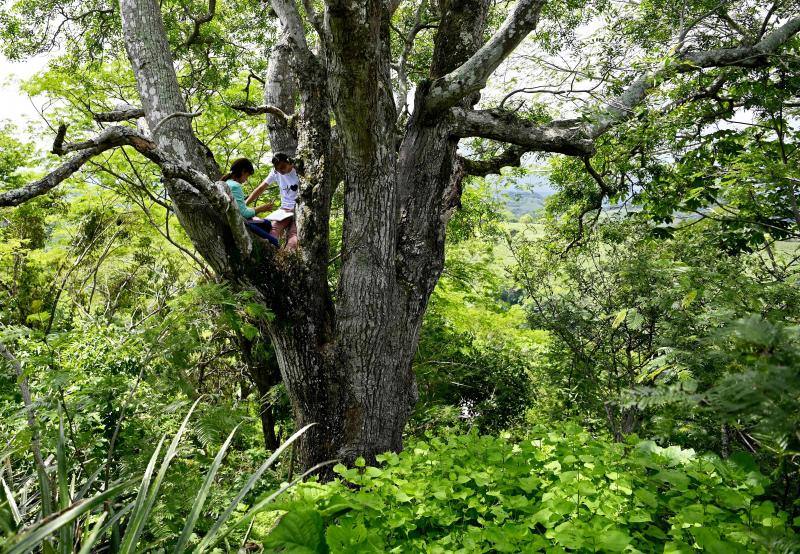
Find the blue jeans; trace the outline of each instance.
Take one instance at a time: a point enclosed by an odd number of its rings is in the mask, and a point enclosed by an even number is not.
[[[247,228],[256,235],[267,240],[277,248],[279,245],[278,239],[274,237],[270,234],[271,224],[268,220],[258,221],[246,220],[245,223]]]

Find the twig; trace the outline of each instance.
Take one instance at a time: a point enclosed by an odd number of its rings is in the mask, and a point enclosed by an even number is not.
[[[284,111],[277,107],[272,105],[252,106],[241,104],[230,105],[230,107],[235,110],[240,111],[249,115],[255,115],[270,114],[279,117],[288,123],[291,124],[293,120],[293,115],[287,114]]]
[[[175,118],[182,117],[193,118],[198,116],[202,114],[202,111],[195,112],[175,112],[166,116],[154,126],[150,133],[155,136],[160,128],[168,121]]]

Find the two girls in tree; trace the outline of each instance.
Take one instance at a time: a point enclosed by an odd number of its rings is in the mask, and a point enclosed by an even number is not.
[[[278,241],[282,234],[286,234],[286,248],[291,250],[297,247],[296,228],[294,210],[299,189],[299,179],[292,160],[286,154],[278,153],[272,159],[273,169],[265,180],[245,199],[242,186],[254,172],[253,164],[246,158],[237,159],[232,163],[230,172],[222,178],[228,185],[242,215],[245,219],[247,228],[256,235],[269,241],[276,246],[280,245]],[[255,202],[268,187],[276,183],[280,190],[281,202],[280,208],[263,219],[256,216],[257,214],[273,210],[275,206],[271,202],[251,209],[248,204]]]

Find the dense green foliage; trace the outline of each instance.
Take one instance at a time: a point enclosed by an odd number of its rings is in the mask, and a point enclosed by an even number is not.
[[[428,438],[410,443],[405,453],[383,455],[381,467],[336,467],[342,482],[324,487],[313,483],[298,488],[293,499],[275,507],[290,510],[264,543],[278,549],[296,545],[304,552],[598,552],[691,552],[695,547],[712,552],[765,552],[787,550],[797,543],[786,514],[762,498],[767,480],[747,455],[724,459],[674,447],[664,448],[632,437],[624,444],[594,438],[576,425],[562,425],[550,430],[537,426],[515,440],[508,433],[495,438],[475,434]]]

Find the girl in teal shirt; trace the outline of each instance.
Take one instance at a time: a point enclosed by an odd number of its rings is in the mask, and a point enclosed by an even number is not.
[[[221,178],[228,186],[248,229],[258,236],[267,240],[275,246],[279,245],[278,240],[270,234],[271,228],[271,222],[255,216],[259,213],[274,210],[274,204],[266,204],[253,208],[247,206],[242,186],[254,172],[254,165],[247,158],[239,158],[232,163],[230,171]],[[251,200],[256,200],[257,196]]]

